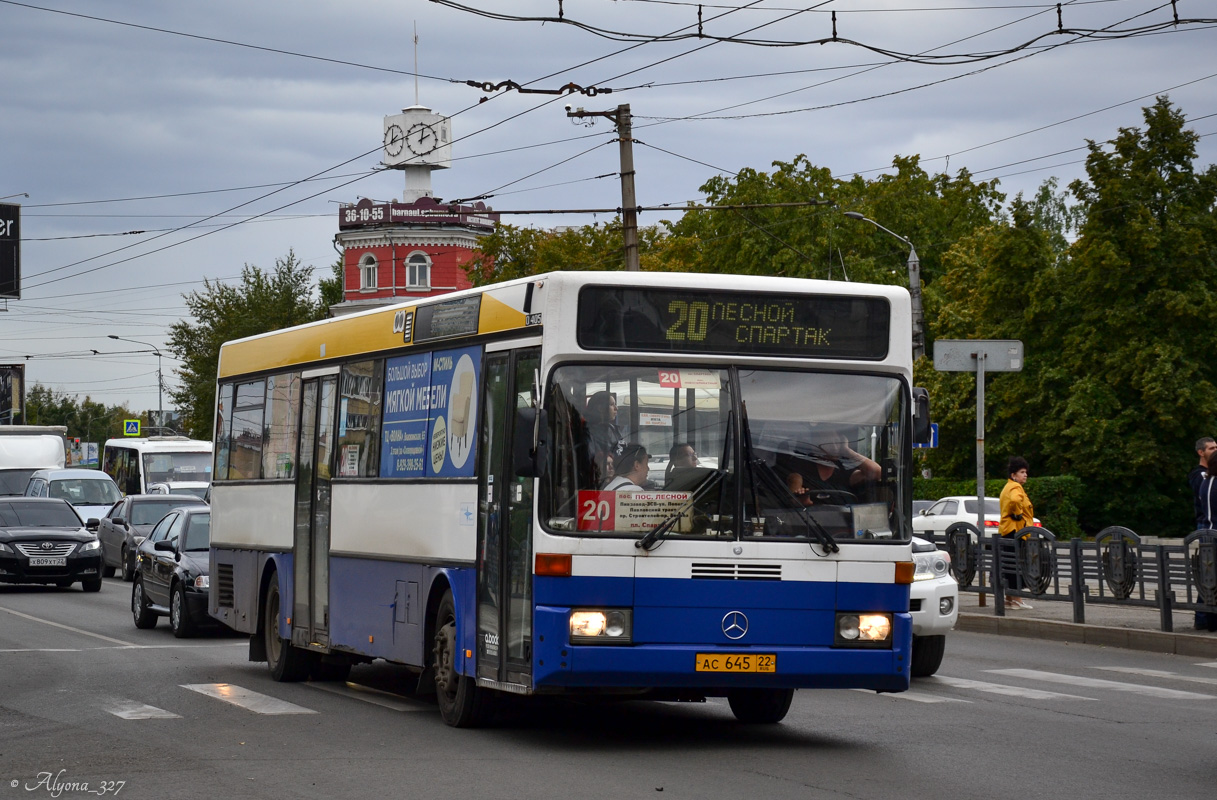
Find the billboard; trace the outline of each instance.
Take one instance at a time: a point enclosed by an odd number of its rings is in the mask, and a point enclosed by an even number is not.
[[[0,365],[0,425],[23,424],[24,402],[24,363],[13,365]]]
[[[20,205],[14,204],[0,203],[0,298],[20,299]]]

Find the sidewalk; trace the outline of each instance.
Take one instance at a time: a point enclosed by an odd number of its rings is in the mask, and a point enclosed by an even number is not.
[[[1217,659],[1217,632],[1198,631],[1193,628],[1194,612],[1174,608],[1172,615],[1174,632],[1161,632],[1159,611],[1155,608],[1089,604],[1085,608],[1085,624],[1073,624],[1073,608],[1071,602],[1023,598],[1034,607],[1030,609],[1007,609],[1005,618],[995,616],[992,595],[985,596],[986,606],[980,606],[981,594],[961,591],[959,595],[959,618],[954,630],[1027,637]]]

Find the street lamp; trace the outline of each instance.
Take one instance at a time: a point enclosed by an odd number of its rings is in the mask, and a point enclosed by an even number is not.
[[[123,341],[144,345],[151,348],[156,353],[158,360],[157,376],[158,384],[158,427],[163,425],[164,421],[163,412],[163,386],[161,366],[161,362],[162,354],[156,346],[150,343],[125,338],[112,334],[107,337],[114,340]]]
[[[919,260],[912,242],[860,213],[847,211],[843,212],[845,216],[851,219],[867,222],[898,239],[910,248],[910,254],[907,263],[910,295],[911,295],[912,336],[912,353],[914,362],[924,355],[925,351],[919,269]]]

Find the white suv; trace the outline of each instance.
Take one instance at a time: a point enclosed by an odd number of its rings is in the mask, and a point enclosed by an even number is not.
[[[945,650],[946,633],[954,627],[958,614],[958,584],[950,574],[950,558],[948,553],[938,549],[930,542],[914,537],[912,541],[914,562],[916,566],[914,580],[910,590],[910,609],[913,627],[911,677],[924,677],[933,675],[939,669]]]

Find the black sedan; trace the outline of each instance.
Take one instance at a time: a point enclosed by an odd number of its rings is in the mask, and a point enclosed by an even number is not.
[[[139,545],[150,533],[154,525],[173,509],[180,506],[193,505],[206,506],[202,500],[189,495],[148,494],[144,495],[129,495],[118,502],[98,523],[97,535],[102,544],[103,562],[103,577],[111,577],[118,569],[123,580],[130,582],[134,575],[136,553]]]
[[[85,592],[98,592],[102,584],[102,566],[100,542],[95,535],[86,530],[78,514],[66,500],[28,497],[0,497],[0,582],[23,584],[52,584],[65,588],[80,581]]]
[[[199,625],[213,621],[208,617],[210,508],[206,506],[191,505],[174,508],[155,525],[147,539],[138,546],[131,602],[134,624],[141,629],[154,627],[159,616],[168,616],[175,636],[181,638],[191,636]]]

